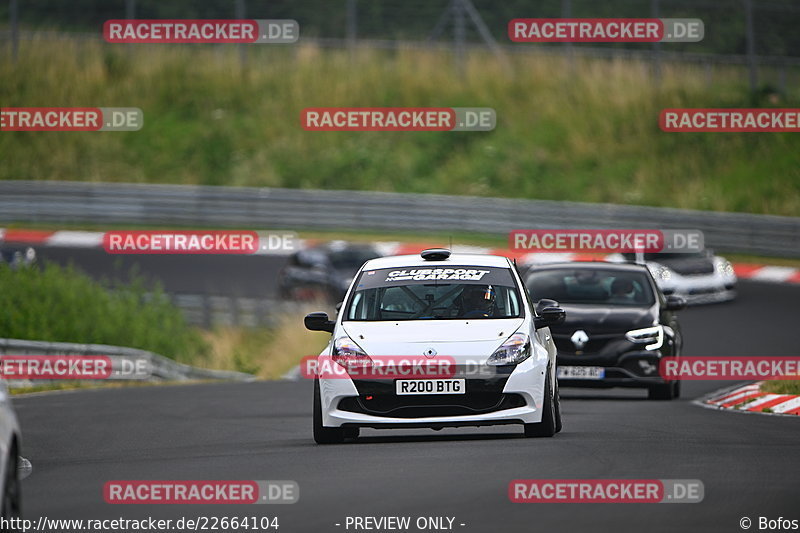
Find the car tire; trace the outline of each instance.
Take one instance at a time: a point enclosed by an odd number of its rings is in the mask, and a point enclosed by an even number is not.
[[[648,389],[648,399],[651,400],[662,401],[671,400],[680,396],[680,383],[676,381],[674,382],[650,386]]]
[[[555,392],[551,383],[551,373],[548,367],[545,385],[545,395],[543,412],[541,422],[537,423],[524,424],[524,433],[525,437],[553,437],[557,431],[557,416],[554,398]]]
[[[3,519],[8,520],[21,517],[21,485],[19,477],[18,458],[16,449],[12,448],[7,459],[5,479],[3,484],[2,503],[2,510],[1,514]]]
[[[560,404],[560,389],[558,385],[558,381],[556,379],[556,387],[554,396],[555,400],[555,411],[556,415],[555,422],[555,432],[558,433],[562,430],[562,418]]]
[[[344,428],[336,427],[332,428],[323,426],[320,388],[318,379],[315,379],[314,384],[313,407],[313,435],[314,439],[317,444],[332,444],[343,443],[345,436],[345,432]]]

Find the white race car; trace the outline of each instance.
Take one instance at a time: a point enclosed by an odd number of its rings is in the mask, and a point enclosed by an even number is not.
[[[20,439],[20,431],[16,416],[10,402],[8,391],[5,383],[0,379],[0,475],[2,494],[2,499],[0,511],[0,515],[7,520],[20,517],[21,489],[19,465]]]
[[[385,257],[367,261],[355,276],[336,319],[330,321],[326,313],[313,313],[304,318],[308,330],[331,332],[331,341],[317,359],[317,376],[314,383],[313,432],[317,444],[337,443],[358,436],[360,428],[402,428],[425,427],[437,430],[445,427],[523,424],[526,437],[551,437],[562,428],[555,364],[556,350],[548,325],[562,322],[566,314],[549,300],[542,302],[543,309],[534,309],[515,266],[505,257],[485,255],[453,255],[446,249],[431,249],[416,255]]]
[[[636,262],[646,264],[661,291],[666,295],[675,295],[683,298],[690,304],[701,304],[727,301],[736,298],[737,277],[730,262],[723,257],[714,255],[709,249],[701,252],[691,253],[655,253],[633,254],[614,254],[606,259],[615,262]]]

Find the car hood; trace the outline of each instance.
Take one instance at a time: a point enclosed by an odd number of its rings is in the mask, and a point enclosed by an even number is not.
[[[525,322],[523,318],[512,319],[442,320],[431,320],[388,322],[344,322],[342,326],[345,333],[370,355],[421,355],[425,350],[432,349],[441,355],[456,356],[490,355]]]
[[[620,306],[614,307],[587,305],[581,305],[559,304],[566,312],[566,319],[561,325],[551,326],[552,333],[571,333],[579,329],[592,333],[614,333],[652,326],[656,321],[656,315],[655,306],[649,307],[626,307]]]
[[[686,275],[709,274],[714,272],[714,264],[712,258],[702,257],[687,257],[685,258],[665,258],[656,260],[658,263],[681,275]]]

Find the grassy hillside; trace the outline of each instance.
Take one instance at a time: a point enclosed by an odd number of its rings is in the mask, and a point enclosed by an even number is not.
[[[654,85],[645,65],[636,62],[578,61],[572,69],[560,59],[522,54],[510,58],[510,69],[488,55],[472,55],[464,79],[456,76],[449,54],[423,51],[376,52],[363,50],[353,63],[346,52],[321,50],[310,46],[248,46],[248,68],[241,69],[237,47],[131,47],[86,43],[23,42],[19,63],[12,65],[5,56],[0,64],[0,103],[4,106],[127,106],[143,108],[146,126],[139,132],[52,133],[6,132],[0,133],[0,179],[28,179],[182,183],[427,192],[672,206],[705,209],[800,215],[800,136],[796,134],[662,133],[657,126],[658,113],[664,107],[800,107],[800,91],[759,101],[749,95],[741,71],[715,70],[711,86],[703,69],[664,66],[662,82]],[[298,122],[301,109],[314,106],[415,106],[494,107],[499,121],[494,132],[394,133],[303,132]]]

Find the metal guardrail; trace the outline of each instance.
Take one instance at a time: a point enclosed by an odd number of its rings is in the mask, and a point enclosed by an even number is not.
[[[505,234],[514,229],[574,228],[666,229],[698,229],[704,232],[706,246],[720,251],[756,254],[780,257],[800,257],[800,217],[788,217],[607,204],[420,194],[266,188],[103,183],[0,180],[0,223],[68,223],[182,225],[235,228],[384,230],[395,231],[477,232],[491,234]]]
[[[279,326],[283,318],[304,315],[312,306],[308,303],[279,300],[217,295],[176,293],[167,295],[175,306],[180,308],[189,324],[209,329],[219,326],[265,327],[272,327]],[[314,310],[327,307],[325,304],[318,304]]]
[[[252,381],[257,378],[250,374],[240,372],[203,369],[180,363],[149,351],[125,347],[105,345],[37,341],[13,339],[0,339],[0,355],[26,355],[49,356],[65,355],[82,356],[107,356],[111,359],[112,373],[108,379],[145,381],[223,380]],[[11,388],[49,382],[54,380],[11,380],[7,382]],[[133,375],[130,370],[136,368],[137,372]]]

